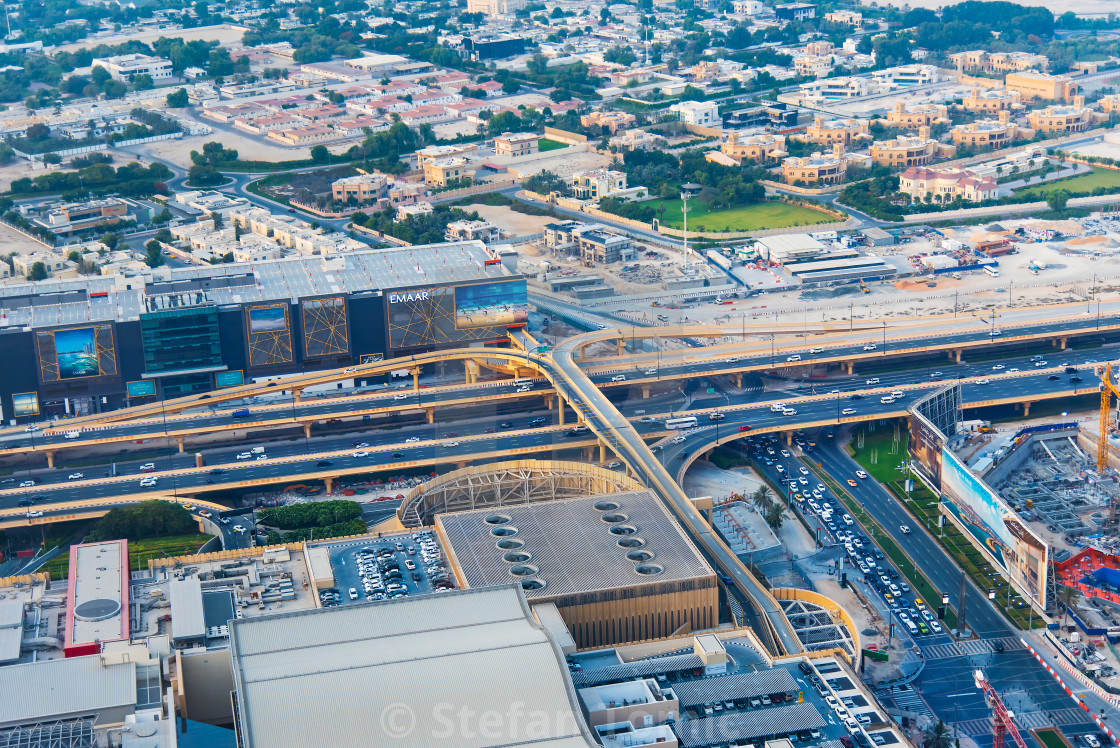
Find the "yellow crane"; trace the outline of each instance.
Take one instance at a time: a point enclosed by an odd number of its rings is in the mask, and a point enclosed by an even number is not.
[[[1098,368],[1097,373],[1100,380],[1100,420],[1099,427],[1100,431],[1097,452],[1097,472],[1102,473],[1106,469],[1108,461],[1108,435],[1110,431],[1111,421],[1110,417],[1111,409],[1111,397],[1115,394],[1120,401],[1120,389],[1112,380],[1111,363],[1106,363],[1103,368]]]

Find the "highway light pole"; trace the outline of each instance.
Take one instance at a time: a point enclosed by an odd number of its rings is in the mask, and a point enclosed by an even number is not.
[[[681,185],[681,191],[682,211],[684,227],[683,238],[683,245],[684,263],[687,267],[691,265],[687,238],[687,223],[688,201],[698,195],[702,188],[698,183],[689,182]]]

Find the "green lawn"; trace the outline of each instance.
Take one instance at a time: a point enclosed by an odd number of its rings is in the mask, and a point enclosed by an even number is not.
[[[1014,191],[1016,195],[1036,195],[1041,198],[1050,192],[1058,189],[1062,189],[1072,192],[1087,192],[1099,187],[1120,187],[1120,171],[1098,168],[1093,168],[1090,173],[1048,183],[1035,185]]]
[[[541,137],[538,142],[538,147],[539,151],[544,152],[568,147],[568,144]]]
[[[129,542],[129,557],[131,570],[137,571],[147,567],[147,563],[150,558],[156,558],[194,554],[214,536],[200,533],[198,534]],[[63,552],[42,567],[41,571],[49,571],[53,580],[66,578],[68,573],[69,556],[68,552]]]
[[[815,210],[782,202],[773,201],[726,209],[710,210],[708,204],[699,200],[692,200],[689,207],[689,229],[695,231],[736,232],[825,223],[837,220],[826,214]],[[683,228],[683,219],[680,199],[658,199],[642,203],[656,209],[664,205],[665,211],[661,218],[662,225],[674,228]]]
[[[1069,744],[1061,735],[1058,731],[1052,728],[1045,728],[1033,731],[1033,733],[1040,743],[1046,748],[1069,748]]]

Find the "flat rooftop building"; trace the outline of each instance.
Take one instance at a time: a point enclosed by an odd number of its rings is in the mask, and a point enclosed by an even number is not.
[[[66,657],[100,653],[103,643],[129,639],[129,572],[127,540],[112,541],[71,546],[69,561],[69,580],[64,639],[64,650]]]
[[[619,643],[665,636],[685,626],[694,630],[712,628],[718,623],[718,593],[714,572],[661,502],[646,490],[605,496],[541,502],[483,510],[436,515],[436,529],[461,588],[473,588],[519,582],[532,604],[554,602],[579,646]]]
[[[237,620],[231,623],[231,651],[234,677],[236,726],[241,748],[267,748],[292,744],[293,736],[302,736],[307,744],[330,746],[396,745],[471,748],[531,746],[535,748],[590,748],[596,744],[583,722],[561,649],[547,631],[536,623],[523,596],[512,583],[503,587],[458,591],[443,594]],[[485,729],[476,719],[489,714],[510,716]],[[474,726],[461,722],[460,714],[475,715]]]

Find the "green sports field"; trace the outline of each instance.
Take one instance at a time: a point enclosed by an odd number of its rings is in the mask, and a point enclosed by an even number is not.
[[[835,221],[831,216],[818,211],[782,202],[766,202],[731,208],[711,210],[706,202],[694,199],[689,205],[689,231],[736,232],[819,224]],[[642,203],[657,209],[664,204],[665,211],[661,218],[661,225],[679,229],[684,227],[680,199],[658,199]]]
[[[1120,171],[1108,169],[1095,168],[1089,173],[1043,184],[1039,184],[1014,191],[1016,195],[1035,195],[1041,198],[1053,191],[1060,189],[1073,193],[1080,192],[1087,192],[1099,187],[1120,187]]]
[[[544,152],[568,147],[567,144],[545,138],[541,138],[538,142],[538,147],[539,151]]]

